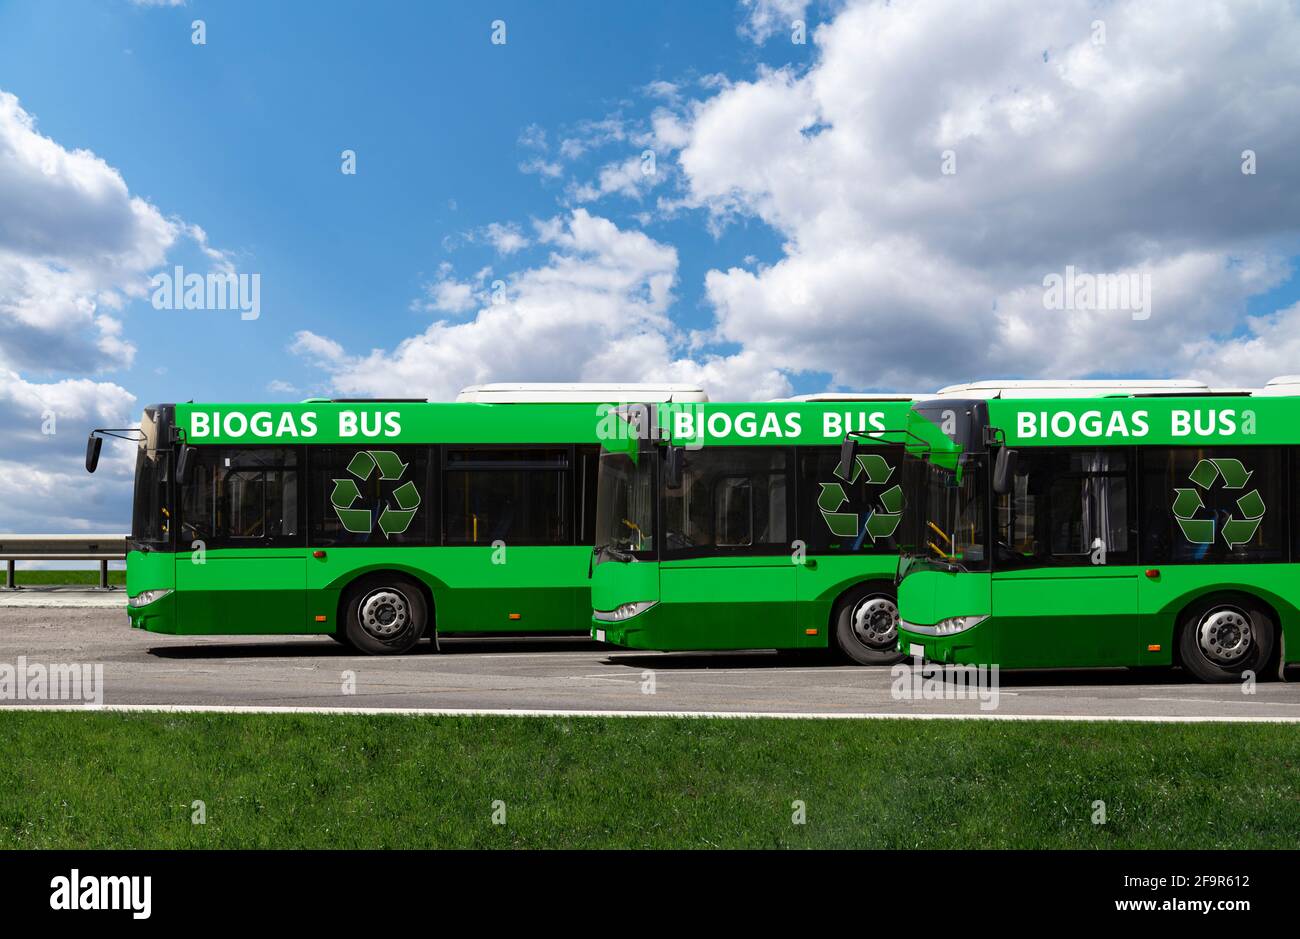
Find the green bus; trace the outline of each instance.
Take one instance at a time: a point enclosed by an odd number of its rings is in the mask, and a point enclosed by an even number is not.
[[[407,400],[311,400],[297,404],[161,404],[146,408],[139,428],[93,430],[87,449],[87,470],[95,471],[104,436],[126,437],[137,442],[132,526],[126,562],[129,617],[134,628],[170,634],[324,634],[370,655],[407,652],[421,637],[490,633],[587,633],[590,620],[588,569],[594,529],[598,447],[608,401],[706,399],[694,386],[586,386],[512,385],[469,388],[454,404]]]
[[[907,423],[910,396],[817,396],[764,403],[670,404],[626,410],[626,432],[601,444],[592,580],[592,637],[627,648],[660,650],[835,649],[852,661],[864,664],[897,661],[897,613],[894,585],[905,496],[899,481],[903,450],[898,433]],[[861,430],[863,445],[849,465],[841,465],[845,433]]]
[[[1300,655],[1300,514],[1300,379],[1282,379],[1256,391],[1217,391],[1190,383],[1065,383],[1067,391],[983,383],[944,391],[911,407],[904,475],[912,481],[918,525],[929,537],[915,537],[899,561],[900,651],[932,662],[1012,668],[1179,665],[1203,681],[1231,681],[1279,670]]]

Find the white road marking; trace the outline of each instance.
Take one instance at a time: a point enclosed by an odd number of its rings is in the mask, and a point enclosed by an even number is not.
[[[1270,706],[1300,707],[1300,702],[1269,701],[1263,702],[1231,699],[1166,697],[1145,697],[1137,700],[1151,702],[1196,703],[1223,704],[1264,704]]]
[[[414,716],[487,716],[636,718],[640,717],[814,720],[993,720],[1038,722],[1051,721],[1080,723],[1097,722],[1200,723],[1300,723],[1300,716],[1222,716],[1118,715],[1088,716],[1049,714],[956,713],[838,712],[798,712],[780,711],[764,712],[559,709],[407,708],[229,705],[112,704],[94,705],[45,704],[0,705],[0,711],[87,711],[164,713],[391,715]]]

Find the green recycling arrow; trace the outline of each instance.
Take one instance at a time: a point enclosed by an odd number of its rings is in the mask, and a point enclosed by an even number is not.
[[[892,536],[900,523],[903,504],[903,489],[896,484],[883,492],[879,498],[884,511],[869,513],[863,530],[859,528],[859,517],[857,513],[838,511],[849,501],[842,484],[838,482],[822,483],[818,499],[818,507],[832,534],[840,538],[857,538],[862,530],[874,541]],[[885,458],[877,453],[857,454],[850,477],[845,477],[840,466],[835,466],[835,475],[851,485],[864,475],[868,485],[883,485],[890,479],[894,471]]]
[[[1208,545],[1215,541],[1215,519],[1196,519],[1196,513],[1204,507],[1204,501],[1196,488],[1175,488],[1175,500],[1172,507],[1172,512],[1186,539],[1193,544]],[[1209,490],[1220,477],[1226,490],[1242,490],[1253,474],[1245,468],[1241,461],[1233,458],[1205,458],[1198,461],[1188,478],[1198,488]],[[1265,510],[1265,505],[1257,489],[1252,490],[1235,501],[1242,514],[1242,518],[1231,517],[1223,523],[1222,532],[1225,543],[1231,548],[1251,541],[1259,529]]]
[[[345,530],[352,533],[364,534],[372,532],[373,519],[371,510],[352,508],[362,497],[356,481],[351,478],[333,479],[334,487],[329,500]],[[409,480],[392,491],[392,499],[397,505],[385,505],[379,515],[378,524],[385,537],[404,533],[409,527],[420,505],[421,499],[415,483]],[[377,468],[380,480],[396,480],[402,478],[408,466],[394,451],[358,451],[347,464],[347,471],[358,480],[366,481]]]
[[[1198,490],[1191,488],[1175,488],[1176,498],[1172,510],[1176,518],[1183,519],[1193,518],[1198,510],[1204,506],[1202,498]]]
[[[893,468],[888,463],[882,455],[874,453],[857,454],[851,477],[843,477],[840,465],[835,468],[835,475],[853,485],[865,472],[869,484],[877,485],[887,482],[893,472]]]
[[[371,512],[367,509],[355,509],[351,508],[362,496],[355,481],[347,478],[333,480],[334,488],[330,498],[331,504],[345,530],[352,533],[368,533],[371,529]]]
[[[1229,489],[1240,489],[1244,487],[1252,473],[1246,470],[1240,460],[1229,458],[1217,458],[1213,461],[1224,481],[1225,487]]]
[[[841,483],[820,483],[821,489],[818,499],[818,506],[832,533],[838,537],[857,537],[858,517],[856,513],[843,513],[836,511],[849,501]]]
[[[866,529],[874,541],[880,538],[887,538],[893,535],[901,521],[901,515],[874,512],[867,518]]]

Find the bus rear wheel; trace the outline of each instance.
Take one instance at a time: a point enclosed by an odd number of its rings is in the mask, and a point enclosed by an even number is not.
[[[1183,665],[1201,681],[1219,683],[1239,681],[1247,670],[1260,676],[1272,651],[1275,633],[1275,625],[1272,618],[1260,604],[1248,598],[1218,598],[1199,605],[1187,613],[1179,637],[1179,649]]]
[[[863,585],[847,592],[837,603],[832,614],[835,643],[841,654],[855,663],[865,665],[891,664],[904,658],[897,650],[899,614],[896,600],[892,592],[873,585]]]
[[[409,579],[390,575],[373,575],[359,581],[349,589],[345,602],[346,639],[359,651],[374,655],[390,655],[406,653],[424,635],[428,614],[427,605],[422,589]]]

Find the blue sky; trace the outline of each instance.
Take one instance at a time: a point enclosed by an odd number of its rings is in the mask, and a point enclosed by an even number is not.
[[[298,329],[309,328],[357,348],[393,345],[423,324],[408,308],[442,261],[471,272],[492,261],[490,246],[442,243],[499,220],[554,216],[563,197],[563,185],[518,170],[528,152],[518,141],[529,126],[556,131],[615,113],[634,118],[651,110],[643,87],[655,80],[751,69],[759,62],[807,61],[809,46],[781,46],[767,53],[737,33],[738,12],[725,3],[614,4],[597,2],[461,4],[192,2],[175,8],[90,1],[0,6],[0,87],[16,95],[45,134],[69,148],[88,148],[121,172],[135,195],[203,227],[212,243],[231,253],[238,267],[262,274],[263,313],[255,324],[219,313],[176,314],[136,302],[126,318],[139,351],[132,369],[106,373],[127,382],[139,400],[295,398],[266,389],[273,378],[319,392],[322,376],[307,363],[286,360],[285,349]],[[710,317],[701,297],[704,271],[752,256],[776,258],[780,240],[762,225],[735,225],[715,240],[697,221],[683,219],[648,226],[652,236],[675,243],[682,259],[677,317],[686,325],[704,325]],[[192,45],[190,23],[199,18],[208,25],[206,46]],[[173,261],[203,270],[201,256],[181,246]],[[506,46],[489,43],[493,19],[507,21]],[[357,151],[357,175],[339,172],[344,148]],[[581,161],[594,169],[615,149],[608,146]]]
[[[314,394],[452,397],[462,385],[489,380],[671,380],[701,382],[716,400],[762,398],[827,389],[925,391],[953,382],[1000,377],[1194,377],[1219,385],[1255,385],[1300,367],[1300,9],[1285,0],[1188,5],[1172,0],[998,0],[958,5],[931,0],[715,0],[711,2],[271,3],[189,0],[0,0],[0,427],[9,443],[0,471],[18,490],[0,509],[0,531],[123,527],[131,472],[123,453],[91,480],[78,467],[86,428],[130,421],[147,401],[295,399]],[[261,278],[261,317],[244,322],[235,311],[154,309],[149,280],[179,264],[194,273],[230,271]],[[1143,302],[1052,305],[1044,285],[1069,270],[1130,283]],[[341,173],[343,150],[356,152],[356,174]],[[505,44],[492,43],[493,21],[505,21]],[[205,44],[192,42],[193,21],[204,21]]]

